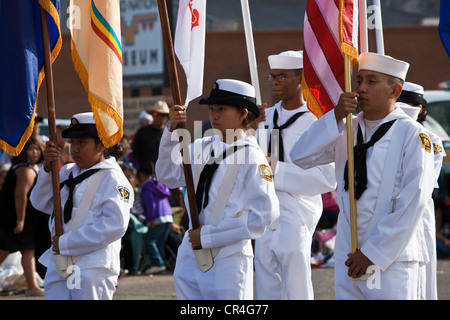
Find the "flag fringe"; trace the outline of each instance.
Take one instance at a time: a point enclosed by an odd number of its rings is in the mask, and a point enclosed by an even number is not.
[[[117,144],[121,141],[123,135],[123,131],[122,122],[120,117],[114,109],[106,103],[90,93],[88,95],[88,99],[91,105],[94,114],[94,118],[99,136],[104,146],[108,148],[113,146]],[[117,132],[110,136],[109,137],[103,125],[99,114],[98,109],[99,109],[108,114],[115,122],[119,129]]]
[[[13,146],[1,139],[0,140],[0,148],[12,156],[18,156],[21,152],[25,144],[31,136],[32,133],[34,128],[35,120],[35,115],[37,104],[38,98],[38,94],[37,92],[32,118],[29,124],[18,143],[16,147]],[[38,92],[41,83],[44,77],[40,75],[44,72],[42,71],[39,76],[38,85]]]
[[[352,62],[352,65],[355,66],[358,62],[358,49],[353,46],[345,42],[344,43],[343,26],[344,6],[344,2],[345,1],[341,0],[339,2],[339,18],[338,22],[339,34],[339,38],[340,48],[342,52],[348,56]]]
[[[39,73],[37,86],[36,93],[36,97],[34,105],[33,112],[31,120],[29,124],[18,143],[15,147],[11,145],[4,140],[0,139],[0,148],[12,156],[18,156],[21,152],[24,146],[28,140],[31,136],[34,128],[35,122],[35,118],[37,107],[40,87],[45,77],[45,69],[43,65]],[[54,20],[59,32],[57,41],[52,49],[51,47],[51,62],[53,63],[56,59],[59,54],[62,47],[62,40],[60,26],[60,20],[59,15],[57,10],[51,1],[47,0],[39,0],[40,5]]]
[[[358,64],[358,50],[354,47],[344,42],[341,42],[341,51],[349,57],[352,63],[352,66],[354,66]]]
[[[47,0],[39,0],[39,3],[42,8],[52,17],[55,22],[55,24],[58,28],[59,33],[58,34],[58,38],[54,46],[51,50],[51,63],[53,63],[56,59],[59,54],[60,51],[62,46],[62,39],[60,25],[60,19],[59,14],[56,8],[51,1]]]
[[[79,55],[72,37],[71,38],[71,47],[72,59],[74,66],[75,70],[77,73],[85,90],[89,93],[88,74],[87,70],[84,65],[80,56]]]
[[[123,129],[122,122],[120,117],[114,109],[106,103],[97,97],[90,93],[89,88],[89,76],[88,72],[83,63],[79,55],[75,44],[71,38],[71,44],[72,60],[76,71],[80,78],[81,82],[85,89],[88,94],[88,100],[91,105],[92,111],[94,114],[94,118],[99,136],[104,146],[108,148],[113,146],[117,144],[121,141],[123,134]],[[99,109],[106,113],[114,120],[117,125],[119,129],[116,133],[111,136],[108,135],[101,121],[99,113],[97,109]]]
[[[302,75],[302,84],[301,82],[302,93],[305,100],[310,111],[318,118],[319,118],[324,115],[324,112],[319,103],[310,89],[303,74]]]

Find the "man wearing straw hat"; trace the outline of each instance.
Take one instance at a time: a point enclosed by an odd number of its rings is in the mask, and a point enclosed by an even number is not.
[[[151,110],[151,114],[153,118],[152,124],[141,128],[137,131],[133,141],[133,145],[132,158],[138,162],[138,164],[151,162],[151,163],[155,164],[158,158],[158,154],[159,146],[164,127],[169,118],[169,108],[166,102],[160,99]]]
[[[423,296],[425,264],[430,261],[424,236],[423,215],[434,186],[434,159],[431,141],[423,127],[394,105],[401,92],[409,64],[385,55],[367,52],[360,55],[356,92],[343,93],[335,109],[327,113],[310,127],[291,151],[291,157],[296,164],[305,168],[335,161],[338,186],[337,201],[341,211],[338,220],[335,253],[335,290],[337,299],[418,299]],[[354,112],[358,105],[362,112],[353,118],[354,155],[355,169],[355,195],[357,211],[357,250],[352,253],[351,238],[350,203],[347,178],[347,144],[345,119],[348,114]],[[367,271],[371,275],[363,277]]]

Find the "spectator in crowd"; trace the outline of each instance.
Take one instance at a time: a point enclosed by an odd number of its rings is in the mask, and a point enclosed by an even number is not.
[[[136,161],[138,165],[149,162],[157,163],[159,146],[164,127],[169,117],[169,108],[166,102],[161,100],[157,104],[152,111],[153,120],[152,124],[142,127],[137,131],[133,141],[131,157]]]
[[[43,295],[44,291],[38,285],[35,275],[36,270],[35,249],[35,240],[36,236],[34,228],[34,218],[35,210],[29,200],[29,195],[35,184],[39,169],[38,164],[43,161],[43,154],[40,143],[31,137],[26,143],[19,155],[11,158],[11,167],[6,176],[0,195],[0,207],[2,211],[2,220],[0,224],[0,263],[4,261],[9,254],[20,250],[22,257],[22,265],[28,286],[27,295],[34,296]]]
[[[169,199],[171,193],[169,188],[155,179],[154,171],[152,163],[145,163],[140,165],[138,172],[138,177],[141,184],[141,202],[149,229],[145,238],[146,250],[146,254],[149,259],[150,269],[145,273],[158,273],[166,270],[165,261],[165,249],[164,249],[169,232],[169,227],[173,222],[172,211]]]

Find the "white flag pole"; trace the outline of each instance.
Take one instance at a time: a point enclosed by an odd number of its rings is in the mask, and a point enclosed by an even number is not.
[[[255,89],[255,94],[257,106],[262,104],[257,67],[256,57],[254,45],[253,35],[248,0],[241,0],[241,4],[242,10],[244,27],[249,64],[251,80],[252,84]],[[258,141],[259,145],[266,155],[268,148],[268,141],[266,132],[264,128],[264,122],[261,121],[258,125]]]
[[[257,68],[256,58],[254,44],[252,28],[249,9],[248,0],[241,0],[241,4],[243,17],[244,26],[248,55],[250,71],[252,85],[254,86],[256,95],[257,104],[260,105],[261,103],[261,97],[259,83]]]
[[[360,34],[360,53],[368,52],[368,39],[367,18],[367,0],[359,0],[359,12]]]
[[[383,26],[382,22],[381,7],[380,0],[375,0],[373,1],[375,8],[375,29],[376,39],[377,49],[377,53],[385,55],[384,43]]]

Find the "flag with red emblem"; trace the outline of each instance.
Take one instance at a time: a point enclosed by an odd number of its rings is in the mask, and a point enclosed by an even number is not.
[[[178,14],[174,43],[174,50],[184,70],[187,81],[187,92],[185,104],[186,106],[193,100],[202,94],[203,85],[205,40],[206,6],[206,0],[180,0]]]

